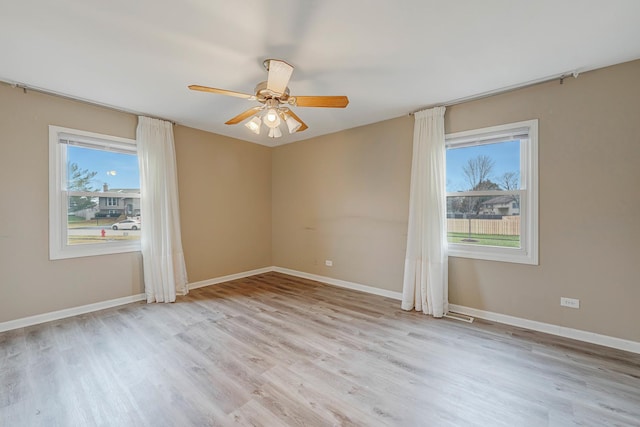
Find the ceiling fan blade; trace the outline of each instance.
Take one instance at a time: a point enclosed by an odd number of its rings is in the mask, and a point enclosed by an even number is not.
[[[257,106],[245,111],[242,113],[225,122],[225,124],[229,125],[233,125],[237,124],[241,122],[247,118],[253,115],[259,111],[264,107],[260,106]]]
[[[192,90],[206,92],[214,93],[231,96],[252,100],[255,100],[255,96],[243,93],[227,90],[209,87],[197,85],[191,85],[187,87]]]
[[[276,94],[284,94],[293,71],[293,67],[289,64],[283,61],[271,59],[269,62],[268,72],[267,89]]]
[[[294,112],[287,108],[288,109],[284,109],[285,113],[293,118],[301,124],[301,125],[296,132],[301,132],[307,129],[308,129],[308,127]]]
[[[337,108],[344,108],[348,105],[349,101],[348,96],[298,96],[294,97],[290,97],[290,101],[293,100],[292,104],[301,107],[314,107]]]

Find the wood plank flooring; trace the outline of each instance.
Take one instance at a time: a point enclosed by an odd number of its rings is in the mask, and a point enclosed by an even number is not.
[[[640,355],[477,320],[471,325],[451,319],[437,319],[400,310],[398,301],[275,273],[269,273],[192,291],[175,304],[133,304],[0,334],[0,426],[12,426],[444,426],[640,426]]]

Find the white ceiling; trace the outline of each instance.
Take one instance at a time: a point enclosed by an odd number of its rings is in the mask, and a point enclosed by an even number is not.
[[[0,79],[168,120],[212,132],[266,145],[287,143],[397,117],[419,109],[573,71],[583,71],[640,58],[640,0],[321,0],[245,0],[241,1],[195,0],[172,1],[152,0],[23,0],[3,2],[0,14]],[[347,95],[351,101],[347,109],[295,108],[295,112],[310,126],[306,131],[274,140],[252,134],[243,125],[227,126],[223,122],[258,103],[237,98],[187,90],[191,83],[252,94],[256,83],[267,79],[262,63],[265,58],[283,59],[296,67],[289,85],[292,95]]]

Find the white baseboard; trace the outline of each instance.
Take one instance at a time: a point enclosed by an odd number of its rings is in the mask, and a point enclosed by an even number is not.
[[[459,313],[491,321],[528,329],[549,334],[577,340],[640,354],[640,342],[632,341],[581,330],[550,324],[487,311],[477,309],[453,304],[449,304],[450,311]]]
[[[454,312],[509,325],[582,341],[640,354],[640,343],[628,340],[560,326],[477,309],[449,303],[449,310]],[[402,301],[402,293],[385,290],[365,285],[298,271],[280,267],[272,267],[272,271],[317,281],[337,286],[383,296]]]
[[[640,354],[640,342],[631,341],[618,338],[570,328],[516,317],[453,304],[449,304],[450,311],[496,322],[600,345]],[[194,289],[260,274],[275,272],[321,282],[336,286],[391,298],[400,301],[402,297],[402,293],[342,280],[275,266],[266,267],[188,284],[188,289]],[[134,302],[146,300],[145,293],[80,306],[4,322],[0,322],[0,332],[26,327],[55,320],[105,309]]]
[[[146,296],[144,293],[90,304],[51,312],[17,319],[0,323],[0,332],[26,327],[42,323],[97,311],[139,301],[146,300]]]
[[[402,293],[393,291],[386,290],[370,286],[342,280],[289,269],[280,267],[272,267],[272,271],[307,279],[321,282],[336,286],[364,292],[398,300],[402,300]]]
[[[477,309],[449,303],[449,310],[458,313],[474,317],[554,335],[578,340],[640,354],[640,343],[632,341],[575,329],[560,326]],[[280,267],[273,267],[272,271],[317,281],[337,286],[361,291],[400,300],[402,299],[402,293],[385,290],[369,286],[298,271]]]
[[[220,277],[191,283],[188,284],[188,289],[190,290],[212,285],[223,283],[229,281],[240,279],[259,274],[262,274],[274,271],[274,267],[271,266],[258,269],[243,272]]]
[[[70,308],[41,314],[22,318],[4,322],[0,322],[0,332],[31,326],[38,324],[70,317],[77,315],[84,314],[135,302],[146,300],[146,293],[139,294]],[[273,267],[266,267],[264,268],[248,271],[212,279],[187,284],[189,289],[194,289],[205,286],[211,285],[273,271]]]

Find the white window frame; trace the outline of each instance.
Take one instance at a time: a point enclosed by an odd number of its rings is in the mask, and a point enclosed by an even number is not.
[[[448,252],[449,256],[486,260],[538,265],[538,119],[525,121],[454,133],[445,135],[446,148],[480,145],[505,137],[504,141],[508,140],[509,135],[521,134],[525,128],[530,138],[521,140],[520,169],[520,189],[515,191],[495,191],[473,192],[447,192],[447,197],[455,196],[500,195],[516,194],[520,196],[520,248],[511,248],[453,243],[448,243]]]
[[[66,187],[66,170],[67,166],[66,143],[61,142],[61,139],[69,139],[107,151],[119,151],[137,153],[136,141],[132,139],[112,136],[85,131],[50,125],[49,130],[49,259],[54,260],[140,251],[140,241],[120,241],[104,243],[68,245],[68,203],[67,198],[70,194]],[[122,194],[82,192],[73,191],[73,195],[94,196],[122,197]],[[140,194],[127,194],[126,197],[140,197]]]

